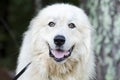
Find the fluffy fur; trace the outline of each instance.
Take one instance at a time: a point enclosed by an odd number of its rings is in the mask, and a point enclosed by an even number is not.
[[[94,77],[94,68],[95,64],[94,63],[94,56],[92,52],[91,39],[91,31],[92,29],[86,14],[85,14],[83,10],[74,6],[67,4],[56,4],[49,6],[40,11],[36,17],[34,18],[33,18],[27,31],[25,32],[23,41],[18,60],[18,64],[16,72],[18,73],[19,72],[30,62],[32,62],[25,72],[20,76],[18,80],[89,80]],[[64,45],[64,49],[66,50],[70,49],[71,46],[74,45],[74,48],[71,54],[68,58],[61,62],[56,62],[49,54],[49,46],[53,48],[55,48],[55,45],[53,40],[56,35],[61,35],[65,36],[66,41]],[[55,26],[53,27],[51,27],[47,24],[52,21],[55,22]],[[74,28],[69,28],[68,24],[70,23],[74,23],[76,27]]]

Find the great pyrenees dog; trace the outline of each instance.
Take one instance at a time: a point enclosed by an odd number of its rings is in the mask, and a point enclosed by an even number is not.
[[[31,62],[31,63],[24,73],[17,79],[20,80],[89,80],[93,78],[95,74],[95,70],[94,69],[95,65],[94,61],[94,55],[92,52],[91,39],[91,35],[92,27],[89,21],[87,16],[82,9],[79,8],[69,4],[65,4],[61,3],[62,4],[55,4],[48,6],[40,11],[35,18],[34,17],[30,23],[28,30],[24,33],[24,36],[23,41],[18,59],[18,63],[16,73],[19,73],[27,64]]]

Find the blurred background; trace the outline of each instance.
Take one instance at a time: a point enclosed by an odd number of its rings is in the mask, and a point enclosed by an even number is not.
[[[39,10],[46,6],[51,4],[60,2],[69,3],[75,5],[84,9],[87,15],[88,15],[92,25],[95,30],[93,34],[92,35],[93,41],[94,51],[96,58],[96,70],[97,74],[96,76],[96,80],[120,80],[120,0],[0,0],[0,80],[12,80],[13,77],[15,72],[17,59],[19,53],[19,49],[22,41],[22,35],[25,30],[26,30],[30,20],[36,15]]]

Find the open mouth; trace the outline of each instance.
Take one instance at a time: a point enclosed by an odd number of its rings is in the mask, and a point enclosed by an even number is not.
[[[67,50],[63,50],[59,48],[60,49],[53,49],[49,48],[49,53],[50,57],[52,57],[55,61],[60,62],[64,60],[70,56],[73,50],[74,46],[72,46],[69,50],[65,51]]]

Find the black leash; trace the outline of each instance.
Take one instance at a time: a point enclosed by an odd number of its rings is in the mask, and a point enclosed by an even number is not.
[[[17,75],[13,78],[13,80],[17,80],[25,71],[31,63],[32,62],[28,63]]]

